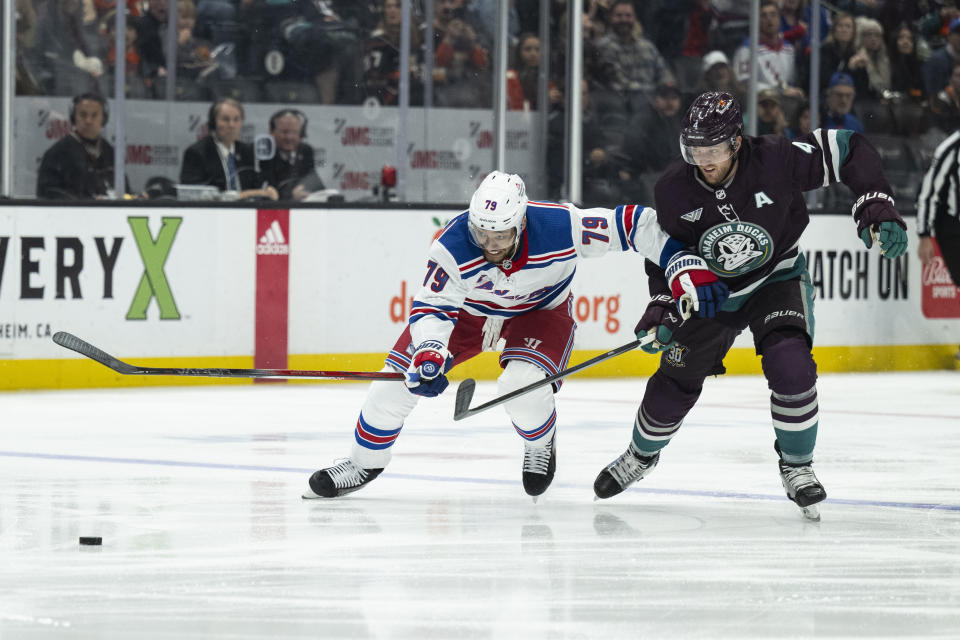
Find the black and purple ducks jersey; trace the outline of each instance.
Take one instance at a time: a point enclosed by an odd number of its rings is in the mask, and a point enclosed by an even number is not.
[[[729,311],[739,309],[751,294],[765,284],[790,279],[804,272],[806,265],[798,243],[810,219],[803,193],[841,181],[859,196],[876,192],[890,194],[891,190],[883,175],[880,156],[866,138],[849,130],[816,130],[793,141],[778,136],[744,137],[734,178],[716,189],[702,180],[696,167],[680,160],[669,166],[654,188],[658,222],[667,234],[691,247],[729,287],[731,294],[723,309]]]

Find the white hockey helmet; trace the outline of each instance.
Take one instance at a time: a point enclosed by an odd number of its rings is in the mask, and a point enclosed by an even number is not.
[[[499,171],[491,171],[482,182],[473,195],[470,202],[468,219],[471,235],[478,245],[483,246],[481,238],[491,232],[500,232],[516,229],[515,247],[519,242],[523,228],[528,200],[523,180],[517,174],[509,174]]]

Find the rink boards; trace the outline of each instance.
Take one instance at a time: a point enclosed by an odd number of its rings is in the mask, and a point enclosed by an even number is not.
[[[227,380],[122,376],[55,345],[50,338],[55,331],[68,331],[127,361],[150,366],[203,367],[256,367],[351,370],[377,370],[405,323],[410,299],[423,278],[427,248],[440,227],[459,211],[332,209],[259,210],[252,208],[148,208],[7,206],[0,208],[0,389],[68,388],[156,384],[225,384]],[[866,252],[847,216],[814,216],[802,243],[816,288],[816,354],[821,372],[929,369],[950,367],[960,333],[960,296],[936,268],[923,271],[913,249],[896,261],[881,260],[876,250]],[[637,254],[618,254],[581,262],[574,285],[574,312],[579,326],[572,364],[630,341],[633,327],[648,299],[642,260]],[[634,351],[577,375],[616,376],[650,375],[657,364],[654,357]],[[760,372],[749,333],[741,336],[724,362],[730,374]],[[451,377],[495,378],[498,368],[494,354],[485,354],[455,370]],[[908,219],[910,238],[915,239],[912,219]]]

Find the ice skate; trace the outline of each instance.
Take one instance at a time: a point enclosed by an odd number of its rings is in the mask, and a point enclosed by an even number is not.
[[[527,494],[533,497],[535,503],[537,501],[537,497],[544,493],[550,485],[554,477],[556,466],[556,433],[545,447],[534,447],[525,443],[522,471],[523,486]]]
[[[365,469],[360,467],[349,458],[333,466],[316,471],[309,480],[309,489],[301,496],[305,499],[328,498],[339,497],[358,490],[376,478],[383,470],[382,468],[372,469]]]
[[[595,497],[603,499],[609,498],[622,492],[631,484],[645,477],[657,464],[659,460],[659,452],[651,456],[641,456],[632,443],[625,452],[625,453],[604,468],[597,477],[594,484]]]
[[[778,462],[782,482],[788,498],[800,507],[804,517],[813,521],[820,521],[819,508],[815,505],[824,500],[827,496],[825,489],[819,482],[812,469],[812,462],[801,464],[792,464],[783,461],[779,446],[775,442],[775,449],[781,458]]]

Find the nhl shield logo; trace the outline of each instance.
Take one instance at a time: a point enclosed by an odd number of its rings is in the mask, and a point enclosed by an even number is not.
[[[762,266],[768,262],[773,254],[774,243],[768,232],[760,226],[749,222],[733,221],[713,226],[704,233],[699,242],[699,253],[716,274],[727,277],[740,275]]]

